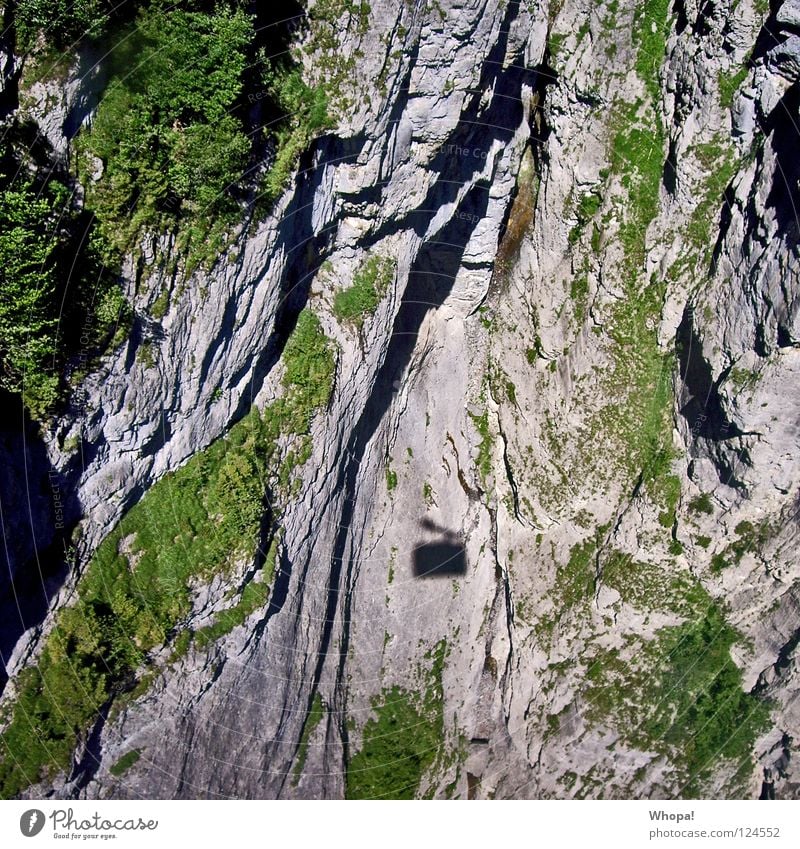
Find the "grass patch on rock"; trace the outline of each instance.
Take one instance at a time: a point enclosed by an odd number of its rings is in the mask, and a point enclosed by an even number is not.
[[[423,777],[439,758],[444,741],[443,695],[441,678],[447,651],[447,643],[442,641],[426,656],[431,663],[430,669],[422,676],[424,686],[416,691],[397,686],[386,689],[372,700],[374,715],[363,727],[361,747],[348,763],[346,778],[346,799],[412,799],[417,796]]]
[[[698,584],[678,586],[656,580],[632,581],[630,567],[624,576],[626,590],[637,605],[649,606],[654,591],[660,582],[667,593],[658,603],[675,608],[676,602],[670,595],[683,592],[683,601],[676,605],[688,616],[684,624],[662,628],[651,642],[636,642],[635,651],[599,650],[588,661],[584,694],[586,716],[592,724],[612,725],[630,746],[663,755],[671,765],[670,791],[683,798],[701,797],[712,774],[722,771],[728,776],[728,795],[743,793],[742,778],[751,772],[754,741],[768,727],[769,707],[761,698],[743,690],[743,675],[732,659],[731,649],[740,639],[736,631],[728,625],[719,607]],[[639,570],[643,564],[629,564]]]
[[[390,258],[374,255],[369,257],[354,275],[352,285],[336,293],[333,305],[333,311],[338,320],[352,324],[360,329],[367,317],[373,314],[386,293],[395,273],[396,263]]]
[[[76,602],[60,611],[35,666],[23,670],[14,683],[16,694],[0,739],[0,797],[14,797],[31,784],[68,768],[73,750],[91,729],[101,710],[121,694],[133,691],[153,671],[153,654],[166,644],[173,644],[176,657],[189,647],[184,633],[192,610],[193,589],[219,574],[226,575],[239,560],[253,557],[259,545],[267,492],[280,493],[280,484],[309,451],[282,454],[278,439],[289,436],[308,447],[311,415],[327,401],[332,387],[334,364],[333,351],[314,314],[304,309],[284,352],[283,395],[262,413],[254,411],[214,443],[153,485],[98,547],[79,584]],[[248,583],[238,603],[201,632],[201,644],[224,635],[267,601],[270,575],[264,573],[259,581]]]
[[[109,769],[110,773],[116,777],[120,777],[139,761],[141,753],[139,749],[132,749],[121,756]]]
[[[293,772],[293,785],[297,784],[304,768],[308,752],[309,741],[313,733],[324,717],[325,713],[325,707],[318,691],[314,696],[310,709],[306,717],[299,744],[296,762]]]

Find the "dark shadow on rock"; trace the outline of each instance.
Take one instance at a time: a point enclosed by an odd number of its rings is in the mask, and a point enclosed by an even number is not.
[[[340,530],[335,541],[326,612],[315,681],[319,679],[330,641],[337,608],[343,566],[349,574],[350,565],[347,549],[354,507],[354,499],[360,466],[368,445],[392,402],[394,386],[401,378],[409,362],[416,344],[419,330],[426,315],[443,304],[450,292],[475,223],[484,217],[488,203],[488,186],[479,182],[466,195],[456,214],[436,236],[422,247],[409,275],[409,280],[394,322],[392,335],[385,359],[377,374],[370,396],[346,447],[347,462],[342,464],[336,489],[342,493],[342,509],[339,524]],[[342,659],[346,653],[349,622],[349,592],[345,596],[344,635],[341,645]]]
[[[48,610],[50,601],[60,588],[68,572],[65,549],[80,511],[75,496],[73,472],[57,472],[51,465],[37,427],[26,414],[18,397],[0,390],[0,559],[0,690],[7,680],[5,666],[16,643],[25,631],[41,623]]]
[[[19,85],[20,69],[17,64],[15,54],[16,41],[15,18],[16,4],[10,3],[3,3],[2,32],[0,32],[0,119],[4,119],[13,114],[19,108]]]
[[[754,44],[751,54],[750,63],[754,64],[765,57],[767,53],[784,42],[789,34],[784,26],[777,21],[776,14],[783,0],[769,0],[770,12],[763,24]]]
[[[448,535],[436,541],[419,544],[412,550],[413,577],[421,578],[452,577],[466,574],[467,567],[466,554],[464,547],[455,535]]]
[[[728,419],[723,409],[718,387],[727,373],[715,381],[709,363],[704,357],[701,343],[693,323],[693,309],[687,306],[676,334],[681,378],[685,387],[684,397],[680,399],[680,411],[691,429],[693,436],[716,441],[720,441],[743,435],[738,427]]]
[[[65,138],[71,141],[97,107],[108,82],[108,61],[103,61],[108,55],[108,43],[104,40],[99,44],[85,43],[79,54],[79,63],[76,71],[78,86],[62,125],[62,132]]]
[[[800,120],[800,83],[795,82],[786,92],[779,103],[771,112],[764,131],[772,136],[771,142],[777,158],[777,163],[771,188],[766,200],[766,206],[774,210],[779,232],[786,240],[789,245],[796,246],[800,238],[800,194],[797,189],[800,179],[800,158],[797,154],[797,127]]]
[[[689,426],[691,433],[690,443],[693,458],[699,455],[695,444],[697,440],[705,440],[705,453],[714,465],[720,482],[735,489],[743,489],[744,485],[737,472],[738,464],[751,465],[747,449],[730,441],[745,435],[735,423],[730,421],[725,412],[718,388],[728,376],[730,370],[725,370],[715,381],[710,364],[704,357],[700,341],[693,323],[693,309],[689,306],[685,310],[676,335],[680,373],[683,389],[679,398],[679,412]]]
[[[759,797],[760,800],[776,800],[774,779],[772,770],[765,767],[763,771],[763,778],[761,790]]]
[[[231,372],[227,380],[229,386],[236,386],[249,370],[253,393],[243,393],[238,407],[231,418],[231,425],[246,415],[252,406],[252,396],[261,386],[266,376],[276,364],[308,299],[311,282],[328,254],[335,228],[317,230],[313,219],[314,198],[320,188],[325,172],[325,164],[354,160],[364,143],[364,138],[342,139],[329,135],[321,138],[303,155],[293,197],[279,224],[275,252],[283,250],[287,258],[283,276],[279,284],[280,298],[276,311],[271,335],[253,362],[244,364],[240,370]],[[222,341],[233,334],[238,295],[235,291],[231,296],[231,312],[226,314],[226,324],[217,335],[217,341],[210,346],[204,358],[201,374],[207,373]],[[266,275],[267,267],[261,274]]]
[[[490,181],[477,179],[494,141],[509,145],[523,117],[523,107],[519,97],[522,83],[535,84],[536,70],[507,60],[508,35],[518,11],[517,4],[509,4],[501,34],[484,64],[482,78],[464,109],[459,124],[428,167],[439,176],[419,206],[405,220],[393,226],[412,226],[420,236],[428,233],[430,223],[441,208],[451,203],[458,205],[445,227],[427,239],[416,257],[394,323],[388,349],[362,413],[343,452],[347,459],[341,466],[336,485],[342,505],[328,583],[328,596],[313,681],[315,686],[320,679],[330,645],[339,602],[342,597],[342,633],[337,650],[338,674],[342,675],[349,644],[350,605],[354,568],[348,549],[360,465],[370,442],[392,402],[394,387],[405,371],[415,348],[418,332],[428,312],[439,308],[449,296],[475,225],[485,217],[489,198]],[[494,92],[489,108],[483,111],[483,98],[486,91]],[[471,189],[459,198],[460,191],[471,183]],[[373,237],[376,241],[386,235],[379,231]],[[343,740],[347,747],[346,728],[342,728]]]

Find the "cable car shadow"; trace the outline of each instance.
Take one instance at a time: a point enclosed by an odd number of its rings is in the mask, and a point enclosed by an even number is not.
[[[438,527],[433,523],[426,520],[420,524],[425,528],[432,531],[439,532],[440,536],[436,539],[418,543],[412,550],[412,570],[414,577],[421,578],[444,577],[452,577],[466,574],[467,568],[465,547],[455,532]]]

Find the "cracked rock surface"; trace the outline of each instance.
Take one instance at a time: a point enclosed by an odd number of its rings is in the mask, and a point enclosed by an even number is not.
[[[664,22],[641,17],[653,5],[577,0],[538,3],[453,0],[417,5],[374,0],[365,32],[341,25],[340,51],[361,53],[352,85],[356,105],[335,131],[316,141],[305,168],[262,223],[241,233],[231,256],[181,286],[165,268],[137,287],[129,267],[129,292],[136,314],[132,335],[76,390],[71,409],[44,432],[40,450],[72,494],[66,510],[80,526],[75,565],[52,599],[51,612],[68,603],[93,550],[149,487],[278,393],[281,351],[300,308],[309,302],[338,350],[334,392],[312,423],[313,448],[296,495],[281,507],[277,577],[270,601],[218,642],[188,651],[98,727],[97,764],[30,788],[35,797],[338,798],[346,794],[346,768],[365,744],[365,728],[395,688],[423,692],[435,646],[446,646],[440,673],[441,746],[413,792],[439,798],[758,797],[763,766],[775,769],[782,798],[798,798],[800,571],[797,554],[800,495],[800,310],[797,129],[800,100],[799,3],[789,0],[766,14],[759,4],[679,0]],[[740,760],[718,756],[688,765],[653,728],[669,697],[648,687],[679,654],[655,655],[657,645],[702,615],[686,598],[700,595],[738,635],[724,651],[740,674],[738,688],[767,705],[769,716]],[[371,254],[396,259],[396,274],[376,310],[359,328],[336,319],[333,300]],[[67,150],[63,116],[91,112],[93,102],[79,70],[44,128],[56,152]],[[193,614],[200,625],[223,604],[232,582],[218,579],[196,589]],[[8,674],[34,660],[53,617],[17,640]],[[174,293],[164,318],[155,322],[147,310],[165,287]],[[121,780],[109,770],[132,747],[143,753]],[[320,723],[307,721],[316,699],[325,707]],[[33,114],[49,96],[36,90]]]

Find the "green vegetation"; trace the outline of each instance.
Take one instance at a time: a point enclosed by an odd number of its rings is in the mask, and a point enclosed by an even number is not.
[[[213,14],[176,8],[166,11],[154,5],[139,14],[133,26],[123,33],[110,58],[109,83],[90,131],[79,137],[81,170],[90,175],[92,166],[85,154],[100,158],[105,168],[96,185],[87,180],[87,201],[96,211],[104,237],[121,253],[134,247],[137,238],[143,231],[168,232],[181,223],[181,248],[207,259],[215,258],[223,242],[224,230],[240,219],[240,207],[231,190],[244,172],[251,143],[233,108],[242,93],[242,79],[254,34],[252,21],[244,12],[219,6]]]
[[[729,374],[729,379],[736,392],[743,392],[754,389],[760,378],[760,372],[746,368],[734,367]]]
[[[387,490],[390,492],[394,490],[397,486],[398,482],[398,477],[396,471],[387,466],[386,473],[386,480]]]
[[[257,177],[246,177],[250,160],[274,153],[262,196],[271,202],[284,186],[302,151],[319,132],[332,125],[327,110],[329,87],[307,85],[298,66],[289,59],[269,60],[260,44],[265,37],[238,0],[191,0],[177,5],[156,1],[119,5],[107,0],[19,0],[14,9],[18,52],[32,51],[27,64],[33,75],[70,64],[76,39],[106,37],[113,47],[102,59],[108,82],[92,125],[76,137],[74,166],[85,187],[85,210],[63,184],[50,178],[52,163],[35,162],[45,179],[25,178],[34,151],[26,151],[24,167],[4,150],[0,172],[22,174],[13,186],[0,176],[0,262],[2,266],[0,322],[0,383],[10,391],[20,393],[34,418],[46,417],[62,394],[61,377],[64,363],[80,349],[81,362],[72,377],[79,380],[106,345],[123,339],[130,315],[114,278],[121,254],[140,251],[142,235],[167,233],[174,238],[171,256],[185,260],[187,273],[199,264],[212,264],[243,219],[244,205],[253,200]],[[369,8],[325,2],[315,4],[312,19],[356,11],[364,20]],[[250,127],[250,105],[258,100],[266,112],[282,112],[263,127]],[[152,305],[152,317],[162,319],[170,304],[166,289]],[[156,362],[151,350],[141,350],[145,367]]]
[[[614,122],[611,161],[612,171],[620,176],[628,195],[625,213],[621,222],[619,237],[625,251],[625,273],[635,278],[642,272],[644,262],[646,229],[657,213],[663,160],[664,132],[660,116],[660,89],[658,71],[665,52],[665,44],[669,29],[669,0],[645,0],[635,12],[633,40],[637,47],[635,70],[644,84],[648,97],[645,103],[639,102],[623,105]]]
[[[569,559],[566,563],[556,562],[556,572],[554,584],[551,594],[555,604],[555,608],[552,613],[542,616],[534,624],[534,633],[544,646],[552,636],[555,626],[563,617],[575,613],[585,613],[589,604],[593,599],[597,588],[596,559],[598,551],[602,545],[604,536],[608,529],[608,525],[603,525],[596,528],[593,536],[571,547]],[[519,612],[523,620],[531,619],[528,600],[519,607]],[[537,538],[537,545],[542,541]]]
[[[578,324],[582,325],[586,316],[589,286],[588,283],[588,275],[585,269],[572,278],[570,289],[570,297],[574,303],[575,311],[575,317]]]
[[[647,482],[650,487],[651,496],[654,502],[662,505],[664,509],[659,515],[659,523],[666,528],[672,528],[676,521],[676,513],[681,491],[681,481],[677,476],[667,473],[673,458],[673,452],[661,449],[655,456],[655,460],[647,470],[651,476]]]
[[[56,225],[57,213],[52,202],[37,198],[28,187],[15,191],[9,188],[0,195],[0,342],[3,372],[0,377],[3,387],[13,392],[22,392],[25,404],[36,416],[48,409],[56,400],[58,377],[47,369],[55,348],[54,332],[56,327],[54,274],[50,260],[54,245],[48,231]]]
[[[699,794],[703,780],[720,759],[749,763],[755,738],[766,729],[769,709],[762,701],[742,690],[742,674],[731,659],[730,648],[737,640],[737,633],[725,622],[716,605],[710,605],[699,619],[665,631],[661,636],[662,665],[653,701],[654,708],[647,718],[644,729],[648,737],[670,751],[682,767],[686,778],[683,795],[689,797]]]
[[[738,565],[746,553],[750,552],[757,553],[762,549],[774,534],[773,523],[769,520],[765,520],[756,525],[748,521],[740,521],[733,530],[737,538],[722,551],[714,555],[711,559],[711,572],[717,573],[732,565]]]
[[[684,625],[662,629],[654,641],[638,646],[632,661],[624,661],[617,650],[596,652],[586,673],[588,684],[585,694],[588,713],[594,722],[612,722],[630,745],[664,755],[673,764],[679,795],[690,798],[702,795],[704,782],[722,761],[728,761],[733,781],[752,766],[752,749],[756,737],[765,730],[768,719],[768,706],[757,697],[742,691],[742,674],[731,659],[730,650],[739,637],[699,585],[692,590],[688,603],[694,613]]]
[[[313,313],[304,309],[284,352],[284,394],[261,414],[255,410],[231,429],[230,433],[157,482],[99,546],[81,579],[75,604],[61,610],[36,666],[23,670],[17,680],[17,697],[7,726],[1,736],[0,797],[17,796],[27,785],[67,767],[76,743],[94,723],[101,708],[148,677],[152,667],[150,653],[173,641],[177,657],[189,647],[186,637],[178,644],[177,636],[186,629],[191,611],[191,585],[228,572],[236,562],[253,556],[260,541],[266,491],[271,478],[273,494],[285,494],[292,468],[306,460],[310,452],[309,426],[314,411],[327,402],[332,387],[334,362],[330,345]],[[275,552],[267,557],[261,581],[248,583],[238,604],[197,635],[202,643],[222,635],[266,601]],[[301,448],[288,450],[279,464],[279,439],[291,435]]]
[[[158,296],[150,307],[150,315],[155,319],[160,321],[166,314],[168,310],[170,297],[169,289],[165,288]]]
[[[264,607],[269,597],[270,584],[264,579],[258,582],[251,582],[246,585],[239,601],[236,605],[217,614],[212,624],[198,630],[194,635],[195,642],[201,649],[215,642],[232,631],[236,627],[242,625],[251,614]]]
[[[304,768],[307,756],[309,743],[311,736],[324,717],[325,713],[325,707],[319,692],[316,692],[312,701],[311,707],[306,717],[298,749],[296,761],[293,773],[293,785],[297,784]]]
[[[759,16],[763,18],[769,15],[771,6],[770,0],[755,0],[754,5],[756,11]]]
[[[661,180],[664,135],[661,121],[654,104],[649,104],[647,110],[650,120],[646,121],[639,114],[641,103],[626,104],[617,116],[611,154],[613,171],[621,176],[622,183],[628,194],[628,200],[620,223],[619,238],[625,252],[625,267],[627,272],[639,277],[643,269],[645,256],[645,239],[647,227],[657,213]]]
[[[690,511],[699,514],[713,515],[714,510],[710,495],[707,493],[702,493],[690,500],[688,506]]]
[[[570,232],[568,238],[569,244],[573,244],[577,241],[588,222],[592,220],[599,210],[601,203],[601,197],[595,190],[582,195],[577,204],[575,212],[577,218],[577,222]]]
[[[746,63],[733,74],[729,74],[721,71],[718,78],[718,82],[720,97],[720,104],[725,108],[729,109],[732,107],[734,96],[747,76],[749,69]]]
[[[644,82],[649,96],[656,105],[660,100],[658,72],[664,57],[666,40],[670,31],[670,0],[645,0],[641,4],[637,4],[634,20],[633,40],[637,47],[637,54],[635,68],[638,75]]]
[[[484,411],[482,415],[469,414],[481,439],[478,448],[478,456],[476,464],[482,480],[485,482],[492,470],[492,455],[494,440],[489,427],[488,411]]]
[[[372,702],[377,717],[368,721],[364,727],[362,747],[348,764],[346,794],[347,799],[414,799],[424,772],[433,764],[441,743],[442,731],[441,716],[427,716],[418,695],[405,689],[396,686],[386,690]]]
[[[347,766],[346,783],[346,799],[411,799],[415,797],[425,772],[435,763],[442,750],[444,737],[443,696],[441,678],[447,652],[447,644],[443,640],[425,657],[432,662],[430,670],[424,674],[425,685],[419,693],[396,686],[385,690],[372,701],[376,717],[368,720],[363,729],[361,749],[353,756]]]
[[[277,105],[284,113],[283,122],[277,131],[275,159],[266,175],[263,187],[264,197],[268,202],[274,201],[284,189],[303,152],[315,136],[334,125],[328,110],[328,95],[324,87],[312,88],[305,83],[299,69],[282,67],[267,69],[264,81]]]
[[[480,318],[481,325],[487,330],[491,331],[493,328],[493,316],[488,305],[483,304],[478,309],[478,314]]]
[[[695,146],[694,151],[706,179],[699,192],[700,200],[693,212],[686,230],[686,236],[690,246],[706,265],[710,260],[713,247],[711,236],[712,225],[723,201],[725,190],[736,172],[738,161],[730,141],[723,137],[718,137],[713,141]]]
[[[654,348],[640,375],[648,383],[640,384],[644,393],[644,387],[653,394],[643,396],[642,418],[637,441],[641,466],[641,480],[643,489],[653,503],[660,506],[659,523],[666,528],[671,528],[675,521],[677,505],[680,499],[681,487],[680,478],[670,473],[675,455],[671,440],[671,420],[672,388],[667,376],[669,365],[666,357],[661,357]]]
[[[261,41],[276,37],[274,27],[258,28],[239,0],[223,0],[215,5],[195,0],[175,5],[154,0],[140,8],[134,21],[127,23],[117,15],[113,20],[114,47],[106,59],[109,81],[91,128],[77,138],[77,168],[87,187],[87,201],[95,210],[105,239],[117,252],[136,251],[143,233],[170,233],[176,237],[175,255],[186,257],[187,272],[199,264],[210,265],[219,255],[242,219],[245,202],[253,201],[259,179],[262,183],[256,213],[270,206],[284,188],[303,151],[317,134],[333,125],[328,114],[329,90],[323,85],[311,87],[304,81],[300,65],[288,58],[288,49],[276,61],[267,56]],[[266,126],[250,126],[249,110],[257,101],[264,110]],[[271,163],[262,179],[259,168],[247,169],[253,158],[266,159]],[[97,158],[104,164],[100,178],[94,182]],[[102,5],[83,0],[83,5]]]
[[[710,563],[711,573],[717,574],[731,565],[723,553],[719,552],[712,556]]]
[[[604,561],[602,572],[602,582],[617,591],[625,602],[640,610],[658,610],[686,616],[690,616],[706,598],[701,586],[689,576],[682,573],[675,574],[666,566],[633,560],[629,555],[613,550]]]
[[[127,307],[114,275],[106,273],[101,261],[102,241],[86,216],[73,208],[73,199],[65,186],[54,179],[38,186],[21,176],[15,184],[0,173],[0,387],[20,395],[33,418],[42,419],[49,413],[62,395],[62,370],[65,362],[79,351],[85,362],[114,340],[116,328],[127,329]],[[12,165],[15,153],[8,144],[6,154]]]
[[[146,339],[140,346],[137,351],[137,359],[145,369],[151,369],[155,367],[156,363],[156,356],[154,352],[154,346],[152,342]]]
[[[228,439],[220,440],[190,460],[182,469],[163,478],[133,507],[98,548],[82,580],[76,605],[62,609],[36,666],[22,671],[17,682],[18,692],[11,723],[1,736],[7,755],[0,764],[0,796],[16,796],[26,785],[67,766],[77,740],[94,722],[101,707],[128,688],[147,659],[147,653],[169,641],[191,610],[190,581],[228,570],[238,557],[250,555],[257,545],[264,490],[261,471],[252,457],[257,456],[256,416],[237,426]]]
[[[741,780],[749,774],[754,739],[765,729],[769,708],[757,697],[742,691],[742,675],[729,654],[739,635],[726,623],[722,612],[696,579],[668,563],[658,564],[637,561],[617,550],[602,556],[601,581],[618,592],[624,602],[643,612],[661,611],[685,617],[684,624],[660,629],[651,642],[630,634],[625,636],[623,649],[594,649],[583,659],[586,664],[585,712],[589,722],[614,726],[629,746],[663,755],[673,767],[673,779],[680,795],[690,797],[702,794],[704,782],[722,767],[730,783],[728,793],[742,792]],[[570,603],[579,600],[585,582],[592,576],[587,562],[592,545],[574,548],[560,593]],[[742,521],[735,529],[742,545],[766,539],[770,531]],[[694,506],[703,512],[711,505],[700,499]],[[710,544],[711,539],[698,538],[698,544]]]
[[[284,384],[290,392],[280,412],[293,414],[286,419],[291,423],[293,431],[299,433],[307,431],[311,416],[319,408],[327,404],[332,390],[335,367],[335,361],[330,342],[324,334],[319,319],[307,308],[300,313],[295,328],[286,345],[283,357],[285,368]]]
[[[211,624],[200,629],[192,634],[184,632],[189,636],[189,640],[183,650],[175,650],[180,657],[187,650],[192,638],[200,649],[215,642],[245,622],[249,616],[266,605],[274,576],[277,556],[278,536],[276,532],[271,541],[257,579],[250,580],[244,587],[237,603],[232,607],[218,613]]]
[[[108,0],[17,0],[15,16],[18,48],[23,51],[31,49],[34,45],[38,34],[43,34],[49,44],[59,50],[70,47],[74,42],[84,36],[95,37],[102,33],[109,19],[109,14],[117,4]]]
[[[139,761],[141,752],[137,749],[132,749],[121,756],[110,768],[110,773],[116,777],[120,777],[129,769]]]
[[[333,311],[338,320],[352,323],[360,329],[368,316],[372,315],[386,293],[395,273],[396,262],[392,259],[372,254],[354,275],[353,282],[349,288],[338,291],[334,299]]]
[[[342,50],[341,37],[344,30],[359,36],[365,35],[369,27],[370,5],[366,0],[317,0],[307,11],[311,38],[304,49],[311,61],[314,86],[324,89],[328,101],[335,117],[344,115],[356,105],[351,95],[352,83],[358,72],[358,61],[362,55],[360,50]],[[385,89],[385,78],[380,77],[376,80],[378,89]]]
[[[717,134],[710,141],[694,146],[693,152],[700,166],[702,180],[694,187],[693,194],[698,201],[681,233],[681,253],[668,272],[670,280],[678,280],[681,276],[690,281],[700,273],[705,273],[711,261],[713,249],[712,230],[723,203],[727,202],[725,193],[733,178],[740,161],[729,138],[723,134]]]
[[[562,49],[566,38],[566,34],[551,32],[547,45],[549,54],[551,60],[555,61]]]
[[[662,524],[671,524],[680,490],[670,472],[673,455],[671,435],[671,357],[660,350],[656,333],[666,285],[654,275],[650,280],[644,280],[647,229],[658,211],[665,140],[661,117],[658,70],[665,51],[665,41],[669,29],[668,0],[646,0],[636,10],[633,37],[637,50],[635,70],[645,86],[646,98],[633,103],[617,104],[611,122],[610,165],[625,192],[624,200],[616,199],[608,216],[616,220],[623,257],[617,270],[621,298],[611,309],[608,324],[612,365],[605,377],[608,396],[616,400],[593,415],[585,432],[583,458],[602,476],[626,477],[633,486],[639,479],[645,491],[662,509]],[[600,433],[609,436],[614,449],[597,453],[597,440]],[[598,469],[597,456],[616,458]]]
[[[570,557],[567,563],[558,565],[556,577],[556,596],[565,607],[571,607],[593,597],[595,590],[595,574],[593,561],[597,548],[595,539],[574,545],[570,551]]]

